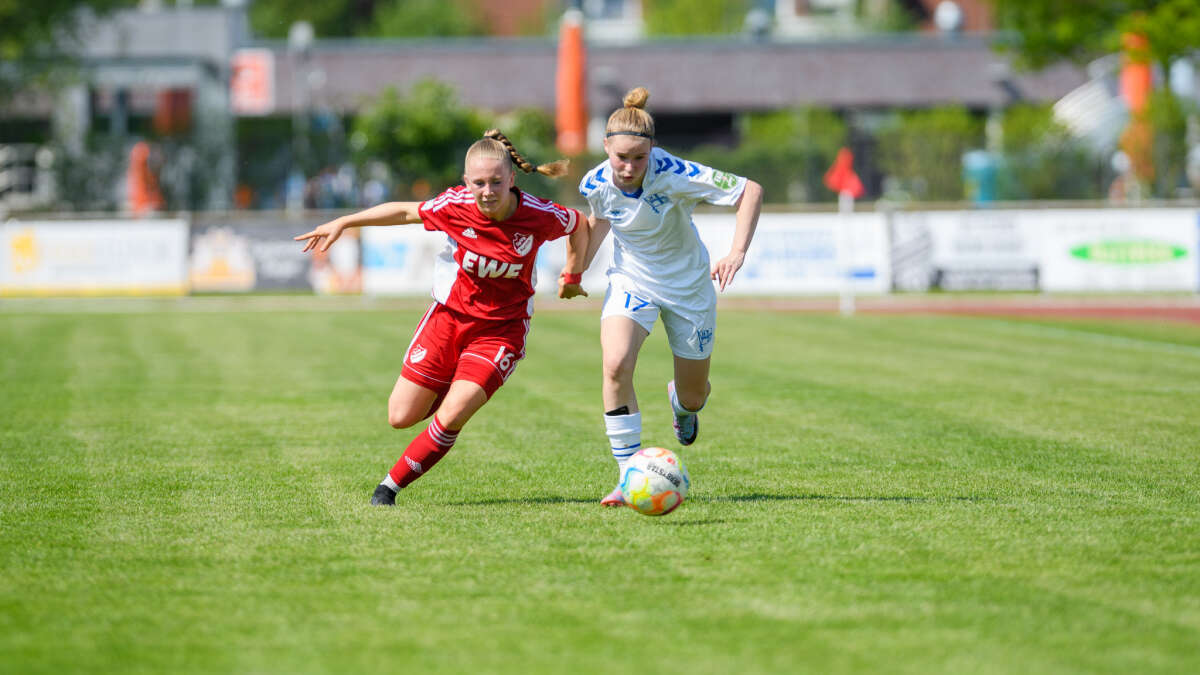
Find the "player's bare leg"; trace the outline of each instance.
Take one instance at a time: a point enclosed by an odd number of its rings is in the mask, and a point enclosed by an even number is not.
[[[639,352],[649,333],[635,322],[625,316],[611,316],[601,321],[602,369],[603,378],[602,395],[606,412],[625,405],[630,413],[639,411],[633,384],[634,372]]]
[[[442,458],[453,446],[462,427],[487,402],[487,394],[480,384],[466,380],[455,380],[434,413],[428,427],[410,442],[403,455],[373,493],[370,504],[380,506],[393,506],[397,492],[421,476]],[[437,393],[409,382],[420,391],[414,391],[398,382],[399,396],[394,390],[393,397],[397,404],[396,416],[392,415],[392,406],[389,400],[389,421],[412,424],[425,416]]]
[[[633,380],[638,354],[649,333],[635,322],[625,316],[610,316],[601,322],[602,364],[602,395],[605,412],[604,420],[613,458],[617,462],[619,479],[628,460],[641,446],[641,416],[637,403]],[[625,502],[619,489],[615,489],[601,500],[601,506],[624,506]]]
[[[451,385],[450,389],[435,413],[439,420],[447,430],[458,432],[481,407],[487,402],[488,397],[482,386],[474,382],[466,380],[455,380]]]
[[[388,422],[394,428],[400,429],[407,428],[428,417],[434,410],[433,405],[437,400],[439,394],[400,375],[388,400]]]
[[[674,371],[675,379],[668,383],[668,394],[673,414],[673,427],[678,442],[685,446],[693,444],[698,436],[698,413],[703,407],[711,390],[711,385],[708,379],[710,369],[711,359],[692,360],[674,356]]]

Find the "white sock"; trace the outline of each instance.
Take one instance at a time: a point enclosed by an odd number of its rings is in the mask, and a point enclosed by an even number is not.
[[[401,488],[391,477],[389,473],[381,482],[381,484],[386,486],[395,492],[398,492]]]
[[[641,414],[639,412],[625,415],[604,415],[607,435],[610,441],[612,455],[618,466],[619,476],[623,476],[628,459],[640,449],[641,425]]]

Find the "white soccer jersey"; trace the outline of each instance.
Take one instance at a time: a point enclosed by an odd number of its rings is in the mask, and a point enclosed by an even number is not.
[[[612,183],[613,172],[607,160],[586,174],[580,184],[581,194],[587,199],[595,217],[609,221],[614,239],[613,258],[608,274],[623,274],[657,301],[698,308],[716,302],[711,280],[710,259],[690,216],[699,201],[725,206],[736,204],[744,189],[747,179],[681,159],[655,146],[651,152],[642,188],[633,193],[625,193]]]

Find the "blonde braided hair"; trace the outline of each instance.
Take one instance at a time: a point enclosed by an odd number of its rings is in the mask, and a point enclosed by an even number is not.
[[[535,166],[521,155],[510,140],[501,132],[497,129],[490,129],[484,133],[484,138],[472,145],[467,154],[468,159],[474,156],[482,156],[493,159],[499,159],[508,158],[525,173],[538,173],[553,178],[557,178],[566,175],[570,160],[562,159],[545,164]]]

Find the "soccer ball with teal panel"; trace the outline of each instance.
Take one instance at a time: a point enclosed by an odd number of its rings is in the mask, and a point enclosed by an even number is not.
[[[677,455],[666,448],[648,447],[640,450],[629,459],[619,486],[626,503],[632,508],[645,515],[656,516],[667,515],[683,503],[690,487],[690,480],[687,470]]]

